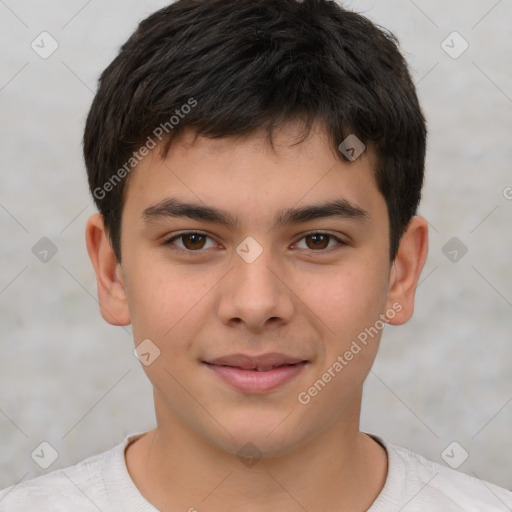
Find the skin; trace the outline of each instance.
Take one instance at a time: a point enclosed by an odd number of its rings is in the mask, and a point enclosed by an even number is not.
[[[120,265],[116,260],[99,214],[90,217],[86,230],[87,247],[96,273],[101,312],[107,323],[132,326],[136,345],[149,338],[160,350],[160,356],[143,368],[153,385],[157,427],[130,445],[125,454],[130,475],[144,497],[160,510],[257,511],[280,508],[289,511],[366,511],[382,490],[387,474],[387,453],[377,442],[359,430],[362,387],[376,357],[381,331],[306,405],[298,402],[298,393],[308,390],[349,347],[358,334],[395,306],[395,314],[388,324],[404,324],[413,314],[415,289],[427,255],[428,230],[425,218],[413,216],[392,264],[388,259],[389,229],[386,204],[376,185],[372,170],[374,162],[370,148],[349,165],[330,149],[325,131],[318,123],[305,141],[295,146],[299,125],[291,123],[278,128],[273,151],[262,131],[243,138],[208,139],[187,131],[173,142],[165,159],[156,147],[130,175],[122,220]],[[309,360],[299,375],[278,388],[261,394],[243,393],[227,385],[201,361],[233,353],[261,354],[276,351]],[[159,217],[145,223],[142,211],[170,197],[222,209],[239,218],[236,228],[204,220]],[[367,219],[328,217],[273,228],[274,214],[284,209],[311,205],[342,198],[366,211]],[[264,250],[256,260],[248,264],[235,250],[250,235]],[[253,466],[244,465],[236,454],[250,441],[262,454]],[[172,244],[165,241],[187,229],[205,231],[207,238],[176,238]],[[342,239],[342,245],[335,238],[306,236],[320,232]]]

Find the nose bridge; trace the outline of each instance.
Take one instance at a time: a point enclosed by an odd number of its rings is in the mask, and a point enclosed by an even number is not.
[[[219,314],[224,323],[235,322],[244,322],[248,327],[256,329],[264,326],[269,319],[277,319],[287,322],[291,316],[293,307],[289,291],[276,275],[280,266],[273,256],[271,249],[262,246],[253,237],[247,237],[237,248],[233,260],[233,269],[230,273],[228,287],[224,290],[219,309]]]

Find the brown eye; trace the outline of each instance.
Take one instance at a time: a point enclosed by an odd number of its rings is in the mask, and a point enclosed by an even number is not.
[[[343,240],[331,234],[322,232],[312,232],[302,237],[295,245],[296,248],[311,250],[318,252],[325,251],[326,252],[331,249],[335,249],[338,245],[340,247],[347,245]]]
[[[325,249],[328,245],[330,236],[325,234],[312,234],[305,237],[306,245],[311,249]]]
[[[205,244],[205,239],[206,239],[205,235],[200,234],[196,233],[181,235],[182,240],[184,245],[186,249],[193,250],[202,249]]]
[[[189,252],[189,253],[196,252],[200,253],[207,249],[215,247],[215,242],[206,234],[199,232],[185,232],[172,237],[163,243],[166,245],[173,246],[179,250]]]

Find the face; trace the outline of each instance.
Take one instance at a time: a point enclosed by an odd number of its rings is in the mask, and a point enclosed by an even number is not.
[[[389,227],[385,200],[376,187],[369,150],[348,165],[330,150],[325,132],[317,126],[304,143],[293,146],[298,133],[294,125],[287,125],[276,134],[274,151],[262,133],[243,139],[195,139],[190,131],[174,141],[165,160],[154,149],[130,175],[122,221],[122,264],[118,269],[136,345],[143,343],[149,364],[143,367],[154,387],[158,422],[176,422],[225,451],[236,453],[249,441],[263,453],[276,455],[292,450],[330,428],[358,428],[361,388],[377,353],[384,315],[395,308],[390,294]],[[256,359],[272,353],[274,358]],[[285,363],[281,368],[267,369]]]

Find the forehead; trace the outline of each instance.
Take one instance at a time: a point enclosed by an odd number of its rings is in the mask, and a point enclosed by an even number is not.
[[[321,126],[315,124],[305,141],[298,143],[301,133],[301,125],[290,123],[275,129],[272,146],[264,130],[242,137],[211,138],[199,136],[191,130],[186,130],[173,140],[166,154],[162,154],[162,147],[157,146],[143,159],[131,173],[124,208],[127,212],[135,211],[140,218],[146,209],[168,198],[177,198],[181,201],[199,203],[233,211],[240,218],[275,220],[275,212],[297,205],[343,199],[368,212],[377,212],[385,204],[374,179],[374,158],[370,149],[365,150],[354,162],[347,162],[333,151],[325,131]]]

